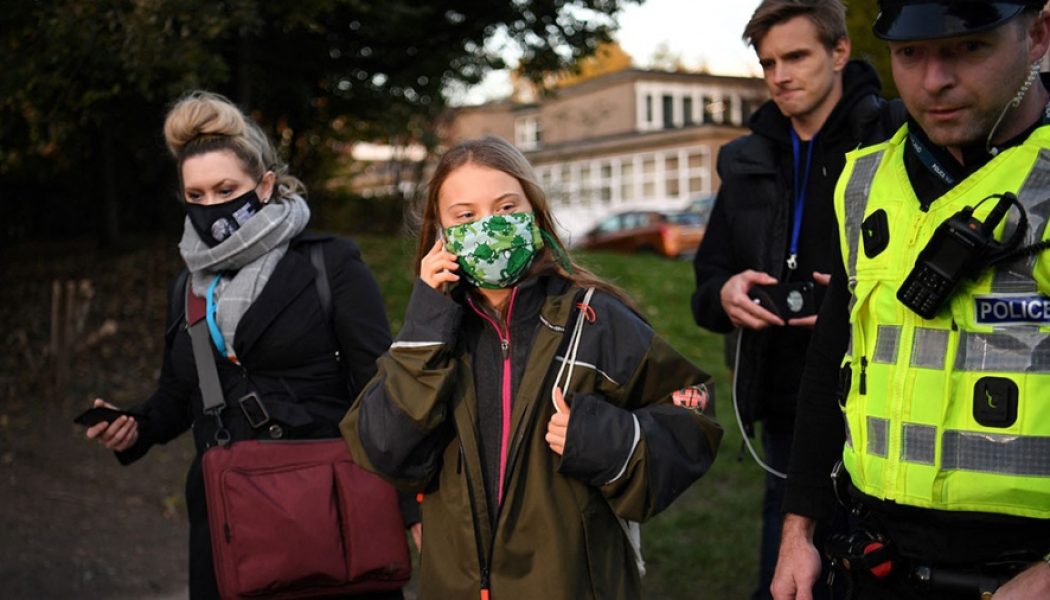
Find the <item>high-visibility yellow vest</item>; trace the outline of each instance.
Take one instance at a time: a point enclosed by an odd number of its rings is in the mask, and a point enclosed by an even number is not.
[[[925,213],[910,184],[903,161],[907,125],[888,142],[850,153],[834,197],[843,259],[849,276],[851,340],[844,364],[850,366],[850,383],[843,410],[848,428],[843,460],[855,486],[865,494],[901,504],[945,510],[966,510],[1050,519],[1050,270],[1050,251],[985,270],[976,280],[964,279],[950,300],[933,319],[925,320],[898,301],[896,293],[938,225],[966,206],[974,206],[986,196],[1012,191],[1027,210],[1029,225],[1024,246],[1046,238],[1050,204],[1050,126],[1039,127],[1022,145],[1007,149],[931,204]],[[871,234],[883,210],[889,243],[865,246],[862,236]],[[997,240],[1016,223],[1017,209],[996,230]],[[974,216],[982,221],[997,201],[993,199],[981,204]]]

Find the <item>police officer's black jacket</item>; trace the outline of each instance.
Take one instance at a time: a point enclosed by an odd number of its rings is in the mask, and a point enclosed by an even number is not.
[[[815,139],[801,231],[798,268],[789,276],[786,264],[791,233],[794,171],[789,121],[771,100],[763,105],[749,120],[752,133],[730,142],[720,150],[717,166],[721,184],[704,239],[693,261],[697,287],[692,297],[692,311],[697,325],[722,334],[734,328],[721,304],[720,291],[728,279],[747,268],[765,272],[782,281],[810,280],[812,271],[830,272],[834,238],[833,190],[848,151],[889,138],[906,116],[900,101],[886,102],[879,97],[881,87],[874,69],[865,62],[849,61],[844,73],[843,95]],[[786,327],[757,331],[745,330],[740,341],[737,374],[737,394],[745,424],[766,416],[768,425],[790,429],[794,420],[795,399],[810,331],[802,328]]]

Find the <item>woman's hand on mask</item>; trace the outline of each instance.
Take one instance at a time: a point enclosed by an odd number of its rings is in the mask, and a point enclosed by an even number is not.
[[[454,272],[460,269],[455,255],[445,250],[442,240],[437,240],[432,248],[423,258],[420,265],[420,277],[426,284],[435,289],[442,290],[444,285],[457,281],[461,278]]]

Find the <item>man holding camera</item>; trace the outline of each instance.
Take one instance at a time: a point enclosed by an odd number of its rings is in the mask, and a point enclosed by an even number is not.
[[[813,536],[816,522],[831,515],[837,499],[859,518],[856,532],[831,538],[824,549],[859,599],[1050,598],[1050,310],[1050,253],[1046,253],[1050,205],[1050,79],[1038,77],[1038,67],[1050,46],[1050,19],[1041,0],[966,1],[882,0],[873,32],[888,42],[894,78],[911,118],[888,142],[850,154],[835,193],[839,254],[808,355],[799,404],[779,560],[772,590],[776,600],[807,600],[821,567]]]
[[[792,438],[797,391],[816,310],[831,267],[833,222],[832,193],[847,151],[886,139],[903,120],[903,108],[881,101],[878,77],[868,64],[850,60],[850,43],[845,26],[845,8],[840,0],[765,0],[757,7],[742,37],[755,48],[771,98],[750,118],[751,133],[724,146],[717,157],[721,185],[703,241],[695,257],[696,290],[692,298],[693,317],[700,326],[719,333],[740,329],[735,364],[734,398],[749,437],[755,420],[763,420],[762,437],[766,459],[774,471],[786,471]],[[779,542],[782,475],[766,476],[759,588],[754,597],[767,599]]]

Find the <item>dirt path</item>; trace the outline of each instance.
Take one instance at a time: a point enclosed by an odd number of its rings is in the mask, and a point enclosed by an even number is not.
[[[17,599],[72,598],[186,598],[187,529],[182,489],[184,475],[194,450],[187,436],[152,452],[135,466],[121,467],[110,453],[83,439],[83,430],[72,423],[72,417],[88,405],[94,394],[102,394],[116,404],[132,404],[149,395],[157,376],[166,279],[175,271],[177,257],[171,242],[153,242],[148,249],[118,256],[101,256],[82,243],[6,249],[0,254],[0,307],[0,487],[0,596]],[[79,353],[72,362],[69,385],[49,391],[51,367],[46,349],[49,337],[51,282],[56,280],[90,278],[95,292],[85,330],[94,332],[106,318],[116,321],[118,331]]]

